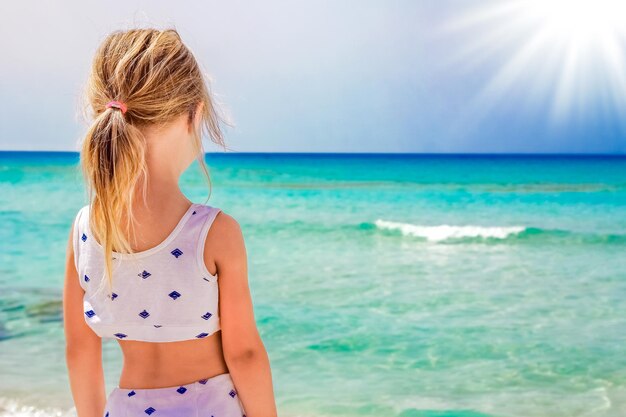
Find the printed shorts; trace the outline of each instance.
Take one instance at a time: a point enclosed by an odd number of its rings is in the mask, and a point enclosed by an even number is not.
[[[104,417],[194,417],[200,416],[213,417],[245,417],[245,413],[229,372],[215,376],[179,386],[147,389],[131,389],[115,387],[108,396],[105,408]]]

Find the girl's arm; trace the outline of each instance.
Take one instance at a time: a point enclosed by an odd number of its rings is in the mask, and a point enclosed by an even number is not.
[[[269,359],[256,326],[247,275],[247,256],[242,232],[238,223],[228,214],[221,212],[215,220],[213,225],[209,230],[209,235],[214,234],[218,243],[205,251],[205,262],[208,257],[214,258],[217,267],[219,290],[219,307],[224,357],[238,394],[243,405],[246,417],[276,417],[277,413],[274,396]]]
[[[72,394],[78,417],[103,417],[106,400],[105,384],[102,363],[102,346],[100,337],[95,334],[85,321],[83,314],[83,297],[84,291],[80,286],[78,275],[75,264],[73,250],[74,226],[72,225],[67,249],[65,278],[63,294],[63,315],[66,344],[65,354]]]

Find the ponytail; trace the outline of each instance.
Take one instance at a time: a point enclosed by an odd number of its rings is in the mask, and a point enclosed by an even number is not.
[[[122,232],[120,225],[122,218],[126,215],[128,228],[135,223],[132,220],[132,200],[136,186],[141,179],[147,178],[146,155],[146,141],[141,131],[135,126],[127,121],[124,113],[114,108],[107,108],[96,119],[86,134],[82,149],[82,165],[84,177],[90,180],[90,199],[91,203],[89,221],[91,231],[104,250],[105,272],[108,282],[112,285],[112,252],[128,253],[132,252],[130,244]],[[146,181],[141,181],[144,185],[144,197]]]

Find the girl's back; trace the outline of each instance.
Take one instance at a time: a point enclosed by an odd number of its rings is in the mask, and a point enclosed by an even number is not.
[[[151,221],[139,213],[135,216],[142,220],[143,226],[138,227],[138,234],[144,238],[141,247],[134,246],[134,254],[113,253],[115,275],[123,278],[116,281],[110,291],[104,292],[102,248],[89,229],[89,205],[84,206],[76,216],[72,240],[76,267],[81,287],[84,291],[83,306],[86,322],[99,337],[117,339],[123,351],[125,365],[119,386],[123,388],[150,388],[162,386],[175,381],[180,384],[196,379],[228,372],[223,356],[220,331],[218,278],[213,253],[220,249],[215,247],[215,242],[220,240],[214,232],[209,234],[217,217],[221,218],[221,209],[192,202],[178,219],[171,214],[175,210],[165,210]],[[227,239],[230,234],[226,233],[221,240]]]

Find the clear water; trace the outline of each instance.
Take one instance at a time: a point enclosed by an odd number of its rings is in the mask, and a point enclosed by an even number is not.
[[[207,159],[214,182],[209,204],[222,208],[238,220],[244,232],[249,256],[249,277],[258,325],[271,361],[280,416],[525,417],[612,417],[626,414],[626,157],[616,157],[209,154]],[[74,416],[64,360],[61,299],[66,241],[73,216],[86,201],[76,153],[0,153],[0,416]],[[204,202],[209,190],[196,164],[182,177],[181,186],[191,201]],[[107,392],[117,383],[122,360],[116,340],[104,343]]]

